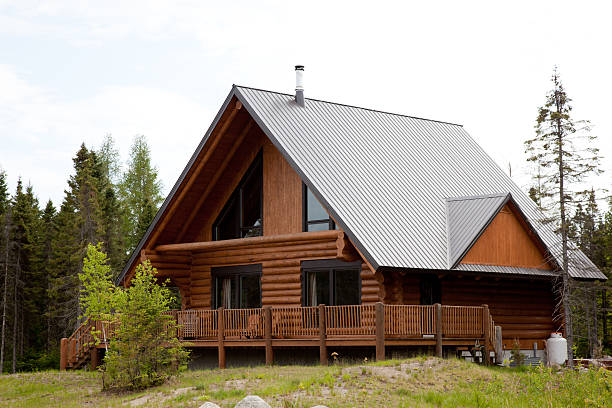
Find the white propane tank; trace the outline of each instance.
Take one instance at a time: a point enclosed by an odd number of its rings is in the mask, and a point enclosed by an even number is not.
[[[567,341],[563,338],[561,333],[555,332],[550,334],[552,335],[547,340],[547,345],[548,363],[551,364],[563,365],[567,361],[568,357],[567,350]]]

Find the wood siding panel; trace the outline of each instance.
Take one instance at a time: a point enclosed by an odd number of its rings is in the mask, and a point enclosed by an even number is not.
[[[263,195],[264,235],[275,235],[302,232],[302,180],[272,143],[268,139],[263,148]]]
[[[441,278],[441,304],[453,306],[480,306],[487,303],[495,324],[501,326],[504,348],[511,350],[515,339],[519,341],[522,349],[532,349],[534,341],[538,343],[538,349],[543,349],[545,341],[552,331],[560,330],[560,323],[554,320],[555,299],[551,280],[501,279],[465,277],[447,276]],[[420,275],[416,273],[405,273],[394,271],[384,273],[384,283],[385,291],[384,304],[420,304]]]
[[[491,223],[461,261],[462,264],[471,264],[494,265],[533,268],[551,270],[551,266],[546,260],[542,250],[538,246],[518,214],[513,211],[507,204]]]
[[[477,279],[467,277],[462,279],[456,278],[448,278],[442,279],[442,303],[446,305],[469,306],[488,305],[495,324],[501,326],[504,348],[508,350],[512,349],[514,340],[518,339],[523,349],[532,349],[534,341],[538,343],[538,348],[543,349],[545,341],[552,331],[559,329],[559,324],[553,321],[555,301],[555,297],[553,293],[552,282],[543,280]]]

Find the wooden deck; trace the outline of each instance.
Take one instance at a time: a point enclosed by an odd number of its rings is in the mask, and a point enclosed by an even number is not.
[[[499,332],[490,315],[487,305],[478,306],[416,305],[386,305],[379,303],[373,305],[298,307],[267,307],[255,309],[195,310],[171,311],[178,324],[178,338],[191,347],[218,348],[219,367],[224,369],[226,348],[236,347],[265,347],[266,364],[273,364],[273,352],[275,347],[319,347],[321,364],[328,364],[327,346],[355,347],[368,346],[376,347],[376,360],[385,360],[385,346],[435,346],[436,354],[441,357],[443,346],[481,346],[487,364],[491,350],[497,354]],[[104,348],[106,344],[95,344],[91,330],[102,330],[101,322],[85,322],[68,338],[62,339],[60,369],[79,368],[88,362],[95,367],[98,363],[98,348]],[[107,338],[111,338],[116,328],[115,324],[105,323],[104,328]]]

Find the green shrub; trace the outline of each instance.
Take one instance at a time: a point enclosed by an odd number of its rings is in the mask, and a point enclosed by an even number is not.
[[[160,384],[185,369],[189,354],[181,345],[176,336],[177,326],[173,316],[166,314],[174,300],[171,292],[164,283],[158,284],[155,277],[156,271],[148,261],[138,266],[128,288],[123,289],[114,286],[107,271],[107,257],[99,248],[89,245],[81,279],[83,287],[82,301],[85,317],[95,320],[114,318],[118,323],[117,330],[110,339],[102,367],[104,389],[140,389]]]

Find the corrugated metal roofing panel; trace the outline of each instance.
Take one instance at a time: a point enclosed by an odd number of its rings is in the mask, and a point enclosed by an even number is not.
[[[485,228],[499,211],[502,205],[510,198],[508,193],[481,196],[449,198],[446,200],[447,208],[448,244],[448,267],[452,268],[456,263],[460,261]]]
[[[480,272],[502,274],[517,274],[521,275],[544,276],[558,276],[558,273],[548,270],[537,269],[533,268],[513,267],[489,265],[469,264],[458,264],[453,270],[476,272]]]
[[[323,204],[374,266],[405,267],[431,269],[448,269],[446,198],[451,197],[510,193],[533,227],[554,256],[560,259],[560,241],[549,225],[543,223],[541,214],[533,202],[499,167],[465,131],[462,126],[309,99],[304,107],[297,106],[292,95],[236,86],[236,94],[268,136],[282,152]],[[570,273],[580,278],[606,279],[582,252],[576,251]]]

